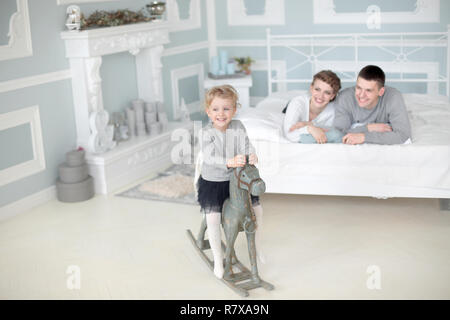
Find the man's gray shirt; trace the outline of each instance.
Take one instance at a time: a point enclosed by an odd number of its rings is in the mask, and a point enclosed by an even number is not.
[[[355,97],[355,87],[351,87],[340,92],[336,100],[334,127],[344,133],[365,133],[365,143],[382,144],[402,144],[408,140],[411,136],[411,129],[407,111],[402,95],[397,89],[390,87],[385,87],[385,92],[379,99],[377,105],[371,109],[366,109],[359,106]],[[392,132],[368,132],[367,124],[371,123],[386,123],[392,127]]]

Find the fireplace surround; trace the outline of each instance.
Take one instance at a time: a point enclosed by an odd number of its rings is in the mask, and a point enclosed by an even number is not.
[[[161,55],[163,51],[163,45],[169,43],[169,25],[167,21],[156,20],[152,22],[80,31],[67,31],[61,32],[61,38],[65,41],[66,56],[69,60],[72,77],[72,88],[77,138],[77,146],[85,149],[90,174],[94,179],[96,193],[107,194],[124,185],[142,177],[170,162],[170,150],[173,143],[170,138],[170,132],[178,128],[189,128],[189,124],[176,122],[170,123],[167,131],[155,137],[146,136],[142,137],[135,137],[102,154],[94,154],[88,143],[91,133],[89,118],[92,113],[103,110],[102,80],[100,76],[100,67],[104,55],[128,51],[135,56],[138,93],[138,98],[148,102],[155,101],[163,101],[162,72]]]

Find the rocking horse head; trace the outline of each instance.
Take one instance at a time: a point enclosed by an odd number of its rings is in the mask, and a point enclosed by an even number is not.
[[[239,189],[246,190],[253,196],[258,196],[264,193],[266,188],[264,181],[260,177],[258,169],[253,165],[248,164],[248,156],[246,156],[246,165],[243,167],[234,169],[234,174],[237,181],[237,186]]]

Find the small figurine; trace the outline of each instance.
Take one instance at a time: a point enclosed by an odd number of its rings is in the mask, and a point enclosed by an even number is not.
[[[191,121],[189,111],[185,103],[184,98],[182,98],[181,101],[180,108],[180,112],[181,116],[180,117],[182,122],[189,122]]]
[[[81,11],[78,5],[72,5],[67,8],[66,12],[67,16],[66,21],[66,27],[67,27],[69,31],[79,31],[81,27]]]
[[[108,125],[109,120],[109,116],[108,111],[102,110],[98,111],[92,112],[89,118],[90,124],[91,134],[89,137],[88,145],[90,150],[89,151],[96,154],[105,152],[115,147],[117,142],[113,140],[114,136],[114,129],[113,125]]]
[[[116,112],[112,113],[112,123],[114,127],[114,138],[113,140],[118,142],[129,139],[128,138],[128,128],[125,124],[125,118],[123,112]]]
[[[127,125],[123,124],[119,126],[120,138],[120,140],[127,140],[129,139],[128,130],[129,130]]]

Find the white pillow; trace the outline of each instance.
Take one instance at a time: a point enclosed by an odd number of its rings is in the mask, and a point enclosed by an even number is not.
[[[246,129],[248,135],[251,140],[262,140],[276,142],[290,142],[284,138],[282,132],[282,126],[283,120],[285,115],[283,113],[257,109],[255,108],[248,108],[245,110],[241,110],[240,114],[235,117],[242,122]]]
[[[305,93],[307,91],[301,90],[291,90],[293,91],[281,92],[276,92],[259,102],[256,106],[257,109],[266,111],[275,112],[279,112],[281,113],[284,108],[291,99],[297,96]]]

